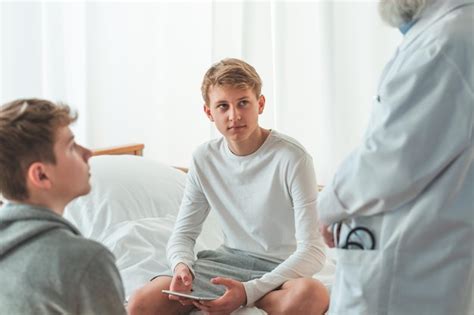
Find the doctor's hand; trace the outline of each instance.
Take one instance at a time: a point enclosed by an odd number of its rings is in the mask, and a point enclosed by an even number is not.
[[[221,315],[228,314],[232,313],[233,311],[246,304],[247,301],[245,289],[242,283],[238,281],[228,278],[218,277],[211,279],[211,282],[216,285],[224,285],[226,288],[226,292],[220,297],[215,300],[211,301],[194,301],[194,306],[203,311],[209,314]]]
[[[321,223],[319,228],[322,235],[326,244],[331,248],[335,247],[333,231],[332,230],[332,226],[330,225],[322,224]]]
[[[190,293],[192,288],[192,283],[193,277],[191,272],[188,266],[183,263],[179,263],[175,268],[173,277],[170,286],[170,290],[180,292],[186,293]],[[172,295],[169,295],[169,299],[172,300],[179,301],[183,305],[192,305],[192,300]]]

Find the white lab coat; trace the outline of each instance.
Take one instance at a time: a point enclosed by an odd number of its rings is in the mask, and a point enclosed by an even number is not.
[[[346,219],[355,225],[368,227],[375,233],[376,250],[337,249],[338,255],[336,278],[331,295],[329,314],[367,314],[371,315],[388,314],[436,314],[451,315],[474,314],[474,71],[474,0],[432,0],[416,24],[409,30],[394,57],[385,68],[380,81],[370,122],[362,143],[342,164],[331,182],[319,196],[318,206],[321,222],[329,224]]]

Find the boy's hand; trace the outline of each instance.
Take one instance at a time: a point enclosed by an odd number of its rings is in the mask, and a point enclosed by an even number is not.
[[[227,289],[223,296],[215,300],[211,301],[193,301],[194,306],[203,311],[212,314],[216,313],[219,314],[230,314],[241,306],[246,304],[246,294],[245,289],[242,283],[238,281],[228,278],[219,277],[211,279],[211,282],[216,285],[224,285]]]
[[[192,288],[192,282],[193,278],[190,270],[187,265],[183,264],[184,263],[179,263],[175,268],[173,277],[170,286],[170,290],[180,292],[186,293],[190,293]],[[172,295],[169,295],[169,299],[172,300],[179,301],[183,305],[192,305],[192,300]]]

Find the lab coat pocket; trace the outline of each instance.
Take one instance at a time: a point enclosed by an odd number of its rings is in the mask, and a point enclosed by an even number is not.
[[[330,306],[328,314],[379,314],[378,308],[381,291],[380,285],[382,277],[381,271],[377,270],[378,263],[381,259],[380,250],[359,250],[337,249],[337,257],[335,282],[332,288]]]

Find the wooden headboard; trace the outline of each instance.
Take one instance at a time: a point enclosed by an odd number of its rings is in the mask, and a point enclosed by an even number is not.
[[[129,145],[124,145],[105,148],[97,149],[92,151],[93,155],[93,156],[104,155],[130,155],[143,156],[144,144],[127,144]],[[172,166],[175,168],[186,173],[187,173],[188,169],[189,168],[178,166]]]
[[[93,155],[93,156],[102,155],[132,155],[143,156],[144,144],[129,144],[127,145],[117,146],[105,148],[97,149],[92,151]]]

